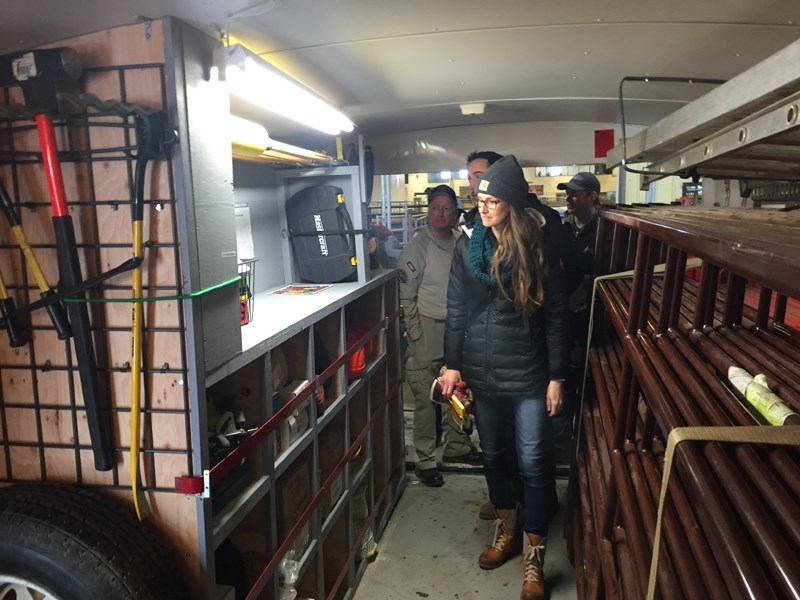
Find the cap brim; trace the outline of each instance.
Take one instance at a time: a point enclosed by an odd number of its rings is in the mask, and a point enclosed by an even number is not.
[[[560,190],[581,191],[598,191],[593,189],[586,187],[580,185],[572,182],[568,182],[566,183],[559,183],[556,188]]]

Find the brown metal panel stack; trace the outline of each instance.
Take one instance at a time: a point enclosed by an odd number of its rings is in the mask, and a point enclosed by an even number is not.
[[[587,393],[582,410],[581,444],[575,481],[579,492],[572,522],[572,536],[582,597],[595,598],[645,598],[647,593],[664,466],[664,453],[670,431],[680,427],[757,425],[761,419],[728,381],[728,367],[741,367],[753,375],[764,374],[771,390],[796,412],[800,412],[800,321],[797,311],[800,297],[800,214],[752,210],[716,210],[672,207],[603,210],[600,223],[596,258],[599,275],[632,269],[631,275],[597,281],[596,302],[602,304],[608,342],[590,347],[588,362],[594,393]],[[800,598],[800,446],[720,442],[707,440],[677,444],[663,512],[655,596],[663,598]],[[703,267],[687,270],[687,259],[702,258]]]

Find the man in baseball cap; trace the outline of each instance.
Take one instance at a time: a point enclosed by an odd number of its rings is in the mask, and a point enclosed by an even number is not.
[[[567,182],[558,184],[556,188],[567,191],[567,212],[563,220],[563,227],[567,235],[572,242],[573,255],[577,262],[577,278],[580,285],[570,292],[569,301],[571,327],[573,335],[573,350],[571,354],[571,372],[565,385],[565,408],[559,421],[554,421],[554,435],[557,457],[575,453],[571,446],[564,443],[572,438],[574,426],[570,417],[575,409],[581,370],[584,363],[588,330],[588,306],[590,301],[594,267],[594,256],[599,203],[600,183],[595,175],[589,172],[579,172]]]
[[[438,375],[443,362],[443,345],[447,300],[447,285],[455,244],[461,234],[453,229],[458,218],[457,197],[454,190],[448,185],[439,185],[427,191],[429,222],[404,247],[398,261],[399,272],[399,294],[409,346],[409,352],[406,367],[406,379],[414,398],[413,440],[416,456],[415,474],[423,484],[430,487],[439,487],[445,484],[437,465],[435,405],[430,399],[431,384]],[[444,435],[442,462],[478,466],[482,464],[481,454],[453,418],[450,410],[446,410],[442,416]]]
[[[560,190],[583,191],[595,192],[595,193],[599,194],[601,187],[599,181],[594,174],[587,172],[579,172],[568,182],[564,183],[559,183],[556,187]]]
[[[596,219],[599,203],[600,183],[594,174],[587,172],[578,172],[570,181],[557,184],[558,190],[565,190],[567,194],[567,213],[564,219],[564,226],[573,240],[575,250],[583,267],[584,273],[591,274],[593,266],[594,245],[596,230]]]

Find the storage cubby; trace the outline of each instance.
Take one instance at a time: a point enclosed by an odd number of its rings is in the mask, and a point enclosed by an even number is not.
[[[273,526],[270,521],[270,509],[267,497],[259,501],[234,530],[227,539],[222,542],[215,552],[215,562],[217,566],[217,580],[223,583],[234,585],[233,576],[243,567],[246,588],[250,589],[254,585],[271,556]],[[244,561],[238,564],[237,552]]]
[[[376,489],[381,490],[385,489],[389,483],[390,471],[390,458],[391,456],[387,433],[388,429],[387,417],[388,417],[387,405],[382,403],[380,407],[375,412],[371,431],[371,435],[373,442],[373,480]]]
[[[320,319],[314,326],[314,372],[320,379],[319,384],[323,386],[325,391],[326,406],[330,404],[342,396],[344,392],[344,367],[334,365],[335,359],[343,353],[342,321],[342,311],[336,311]],[[328,375],[324,380],[322,376],[328,370]],[[331,369],[335,371],[331,374]]]
[[[277,500],[276,507],[278,546],[282,545],[288,541],[295,552],[297,559],[302,555],[310,541],[310,530],[308,521],[301,523],[301,518],[307,510],[314,494],[312,483],[313,453],[310,448],[295,459],[282,475],[276,479]]]
[[[357,445],[355,443],[357,438],[367,431],[367,426],[369,419],[369,412],[367,388],[361,385],[351,396],[348,406],[350,445],[354,444],[356,449],[350,463],[350,468],[351,478],[357,473],[364,464],[369,454],[368,445],[368,437],[364,437]]]
[[[334,523],[327,535],[323,544],[323,567],[325,575],[325,598],[343,598],[347,589],[346,585],[342,585],[346,579],[343,572],[347,564],[350,549],[349,542],[350,538],[347,515],[343,513]]]
[[[344,482],[345,478],[344,468],[340,464],[344,456],[345,450],[349,444],[345,444],[346,424],[347,424],[345,411],[341,410],[336,415],[318,435],[318,450],[320,469],[320,486],[328,484],[328,488],[322,499],[322,521],[326,519],[342,496],[345,490]]]

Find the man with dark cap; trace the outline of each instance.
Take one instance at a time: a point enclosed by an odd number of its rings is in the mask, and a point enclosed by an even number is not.
[[[595,175],[589,172],[578,172],[569,182],[557,184],[557,189],[566,191],[567,199],[567,212],[563,221],[564,227],[573,243],[574,248],[584,277],[591,277],[593,273],[593,264],[599,202],[599,195],[601,188],[599,181]]]
[[[435,407],[430,398],[431,386],[443,363],[443,345],[447,287],[452,256],[459,234],[453,230],[458,217],[456,193],[448,185],[439,185],[428,193],[428,226],[418,232],[405,246],[398,260],[400,272],[400,296],[410,353],[407,363],[406,378],[415,400],[413,438],[416,454],[416,474],[424,485],[435,488],[444,484],[443,478],[437,467],[435,452],[436,444],[436,426]],[[481,465],[481,456],[468,437],[454,421],[450,411],[446,410],[443,415],[444,443],[442,462],[475,465]]]
[[[477,197],[476,192],[476,186],[480,178],[489,167],[502,157],[499,153],[492,151],[484,150],[486,151],[473,151],[466,157],[467,177],[469,188],[474,201]],[[477,205],[463,215],[462,221],[468,231],[478,214],[478,210]]]
[[[574,427],[573,413],[577,404],[575,400],[579,395],[579,387],[582,377],[588,331],[589,313],[594,267],[594,255],[598,214],[600,184],[596,176],[589,172],[579,172],[567,182],[558,184],[556,188],[567,191],[567,209],[562,228],[571,242],[578,269],[576,285],[570,285],[568,291],[569,316],[573,342],[570,357],[570,372],[565,387],[566,406],[562,414],[554,423],[554,432],[556,448],[559,456],[563,456],[566,450],[571,450],[571,444],[564,445],[571,438]]]

